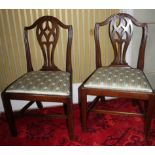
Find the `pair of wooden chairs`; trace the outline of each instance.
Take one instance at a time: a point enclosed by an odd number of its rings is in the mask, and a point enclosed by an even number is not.
[[[87,129],[87,119],[89,113],[97,102],[100,98],[103,102],[105,96],[109,96],[131,98],[138,100],[145,100],[145,136],[148,137],[149,130],[151,123],[154,106],[154,95],[151,87],[143,71],[144,65],[144,58],[147,35],[147,24],[138,22],[138,21],[128,14],[119,13],[109,17],[103,22],[95,24],[95,29],[94,33],[95,37],[96,53],[96,69],[85,81],[79,88],[79,102],[80,106],[82,127],[84,131]],[[10,85],[3,91],[1,95],[6,116],[12,135],[16,137],[17,133],[10,99],[11,100],[27,100],[31,101],[20,111],[23,112],[35,102],[40,109],[43,108],[42,101],[53,102],[62,102],[64,106],[64,111],[67,122],[68,130],[70,139],[74,139],[74,127],[72,101],[72,73],[71,56],[72,34],[73,36],[72,26],[64,24],[56,18],[51,16],[43,16],[37,20],[30,26],[24,28],[24,40],[26,53],[27,67],[27,73],[25,74]],[[99,30],[101,26],[107,25],[109,23],[109,35],[114,51],[114,60],[110,66],[102,66],[101,57],[99,35]],[[127,63],[125,59],[127,49],[132,37],[133,31],[133,24],[142,29],[142,36],[138,59],[137,68],[131,68]],[[68,37],[66,57],[66,71],[62,71],[54,64],[54,52],[59,36],[59,27],[66,29],[68,32]],[[32,66],[31,57],[28,39],[28,31],[35,28],[36,28],[36,33],[37,39],[41,48],[44,60],[44,63],[42,67],[39,71],[34,71]],[[97,96],[93,102],[88,107],[87,99],[87,95],[93,95]],[[117,112],[102,110],[96,110],[96,112],[113,113]],[[128,115],[130,113],[123,113]],[[117,113],[122,114],[122,112]]]

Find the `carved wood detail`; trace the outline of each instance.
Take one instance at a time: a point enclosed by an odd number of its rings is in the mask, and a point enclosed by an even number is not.
[[[72,72],[71,61],[71,48],[73,31],[72,30],[72,26],[70,25],[66,25],[64,24],[56,18],[52,16],[44,16],[42,17],[41,17],[37,20],[30,26],[24,28],[24,37],[26,52],[27,63],[27,67],[28,71],[32,71],[33,69],[31,60],[29,44],[28,39],[28,30],[30,30],[34,28],[36,28],[36,33],[37,39],[41,48],[43,56],[44,62],[43,66],[42,66],[41,70],[60,70],[55,64],[54,59],[54,55],[56,46],[59,38],[59,34],[60,28],[66,29],[68,33],[67,47],[66,52],[67,50],[66,67],[66,71],[70,72],[70,73]]]
[[[100,27],[103,26],[108,25],[109,27],[109,35],[112,45],[114,52],[114,59],[111,65],[116,66],[128,66],[127,62],[126,61],[126,53],[131,40],[133,35],[133,27],[134,25],[141,28],[142,30],[142,37],[140,46],[139,51],[138,61],[137,64],[137,68],[143,70],[144,66],[145,47],[146,47],[147,34],[148,28],[146,23],[142,23],[138,21],[130,15],[128,14],[123,13],[119,13],[111,16],[104,21],[99,23],[96,23],[95,26],[94,33],[95,37],[96,53],[96,68],[100,67],[102,66],[101,61],[101,54],[99,32]]]

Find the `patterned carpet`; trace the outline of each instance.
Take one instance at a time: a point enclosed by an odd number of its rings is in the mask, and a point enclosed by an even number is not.
[[[144,126],[143,118],[139,116],[125,116],[107,115],[90,113],[88,124],[89,129],[88,132],[82,132],[80,124],[79,115],[79,109],[78,105],[74,105],[75,127],[75,141],[70,141],[68,137],[65,120],[63,119],[59,119],[51,118],[28,116],[30,114],[36,114],[40,113],[45,114],[50,114],[54,112],[59,113],[63,112],[63,107],[50,108],[42,110],[31,110],[26,113],[23,117],[16,117],[16,124],[18,129],[19,135],[15,138],[10,136],[10,135],[4,114],[0,114],[0,145],[3,146],[7,145],[19,146],[23,145],[25,146],[44,145],[42,146],[51,145],[56,145],[63,146],[61,145],[78,146],[91,146],[89,145],[97,146],[101,146],[99,145],[105,146],[109,145],[116,146],[129,145],[127,146],[134,145],[155,145],[155,118],[152,123],[151,136],[149,141],[147,142],[144,141],[144,130],[143,126]],[[100,108],[102,106],[107,109],[114,109],[123,110],[127,109],[127,111],[138,111],[138,107],[132,104],[131,100],[117,99],[108,101],[105,105],[104,103],[99,103]]]

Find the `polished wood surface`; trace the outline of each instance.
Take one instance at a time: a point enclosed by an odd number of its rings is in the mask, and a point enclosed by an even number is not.
[[[81,118],[82,128],[85,131],[87,131],[87,122],[90,112],[93,111],[97,113],[119,114],[131,115],[135,114],[133,113],[129,114],[128,112],[122,112],[102,110],[95,110],[94,107],[98,100],[104,101],[105,96],[118,97],[135,99],[136,100],[144,100],[145,102],[145,109],[147,106],[147,109],[143,110],[147,112],[143,114],[145,119],[144,132],[145,130],[145,138],[147,139],[149,135],[149,131],[151,124],[152,116],[155,106],[154,101],[155,103],[155,98],[153,93],[151,92],[147,92],[127,91],[117,90],[88,88],[84,87],[85,82],[90,78],[99,67],[102,67],[101,55],[100,40],[100,33],[99,31],[102,26],[108,25],[109,27],[109,35],[112,45],[114,53],[114,59],[110,65],[109,66],[125,67],[129,67],[131,68],[126,61],[126,55],[127,49],[129,45],[133,35],[133,25],[137,26],[138,28],[142,30],[142,36],[140,45],[139,50],[139,52],[137,64],[137,68],[143,71],[144,67],[144,60],[146,43],[148,31],[148,27],[146,23],[142,23],[136,20],[135,18],[128,14],[123,13],[119,13],[111,16],[104,21],[99,23],[95,23],[94,34],[95,39],[96,55],[96,68],[94,72],[85,80],[79,88],[79,102],[81,114]],[[97,96],[94,100],[89,106],[87,102],[87,97],[88,95],[92,95]],[[134,115],[143,115],[141,114],[137,114],[137,113]]]
[[[56,18],[52,16],[43,16],[36,20],[31,26],[25,27],[24,28],[24,39],[26,55],[27,67],[27,72],[33,71],[34,70],[32,64],[31,57],[31,53],[29,45],[28,36],[28,32],[31,30],[36,29],[36,33],[37,39],[41,48],[44,62],[42,68],[39,70],[46,71],[59,71],[60,69],[55,65],[54,58],[55,48],[57,44],[57,42],[59,38],[59,29],[61,28],[67,31],[68,35],[67,47],[68,48],[63,50],[67,50],[66,55],[66,72],[70,72],[70,95],[67,96],[51,95],[27,94],[25,93],[12,93],[6,92],[7,87],[1,94],[5,111],[5,112],[12,135],[15,136],[17,135],[17,130],[15,125],[15,121],[13,116],[13,112],[11,104],[11,99],[20,100],[28,100],[30,101],[27,105],[22,108],[21,113],[25,112],[32,104],[36,102],[38,108],[42,109],[43,107],[41,102],[43,101],[52,102],[62,102],[64,105],[65,112],[65,116],[67,123],[68,130],[70,139],[74,140],[74,128],[73,119],[72,98],[72,74],[71,53],[72,39],[73,33],[72,26],[70,25],[66,25],[64,24]]]

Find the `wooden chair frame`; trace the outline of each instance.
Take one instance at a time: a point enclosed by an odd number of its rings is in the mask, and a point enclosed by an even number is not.
[[[114,53],[114,59],[110,66],[130,67],[131,68],[127,63],[125,59],[127,48],[130,42],[132,35],[131,31],[133,27],[130,27],[130,30],[126,30],[127,35],[127,39],[123,40],[122,36],[120,36],[121,40],[115,40],[113,37],[115,29],[115,27],[111,27],[110,25],[114,22],[116,18],[120,20],[120,21],[119,25],[123,27],[122,20],[126,20],[126,23],[131,22],[136,26],[142,28],[142,37],[139,52],[138,59],[137,68],[142,70],[143,72],[144,64],[144,59],[146,43],[148,30],[147,24],[138,22],[137,20],[130,15],[123,13],[119,13],[113,15],[108,18],[103,22],[95,24],[94,33],[95,40],[96,54],[96,67],[95,71],[85,80],[79,88],[79,102],[81,114],[81,122],[83,131],[87,131],[87,121],[90,110],[91,111],[98,113],[116,114],[133,115],[144,115],[145,117],[145,126],[144,124],[145,137],[148,138],[150,126],[151,126],[152,114],[153,114],[155,97],[154,98],[154,93],[149,92],[145,93],[144,92],[128,91],[115,90],[103,89],[88,88],[84,87],[85,82],[90,78],[93,73],[100,67],[102,67],[101,58],[101,53],[99,37],[99,31],[100,27],[109,24],[109,34],[111,42],[113,47]],[[130,98],[136,100],[145,100],[145,104],[147,108],[146,113],[142,114],[123,112],[114,111],[100,110],[95,110],[94,106],[100,98],[103,102],[104,99],[105,101],[105,96],[117,97],[126,98]],[[87,99],[87,95],[92,95],[97,96],[88,106]],[[121,52],[122,44],[124,40],[125,42],[123,52]],[[118,30],[118,35],[122,34]],[[130,24],[126,26],[133,26],[131,25]],[[117,45],[116,47],[116,43],[118,43]],[[117,32],[117,27],[116,30]]]
[[[26,55],[27,67],[27,72],[29,72],[33,71],[33,69],[31,59],[28,37],[28,31],[34,29],[32,28],[36,28],[36,33],[38,41],[43,53],[44,63],[42,69],[41,67],[41,71],[60,71],[60,69],[55,65],[54,60],[54,52],[57,42],[59,35],[59,27],[63,28],[63,29],[67,30],[68,34],[67,48],[66,59],[66,72],[70,73],[70,94],[69,96],[45,95],[34,94],[18,93],[10,93],[5,91],[8,87],[3,91],[1,95],[5,112],[6,116],[12,136],[17,136],[17,131],[15,123],[14,116],[10,100],[28,100],[30,101],[27,105],[23,107],[21,111],[22,113],[35,102],[36,102],[38,108],[43,108],[41,101],[52,102],[62,102],[64,106],[65,113],[64,118],[68,119],[67,120],[67,123],[69,135],[70,139],[73,140],[74,138],[74,128],[73,119],[72,98],[72,72],[71,53],[72,39],[73,33],[72,26],[70,25],[66,25],[64,24],[56,18],[52,16],[43,16],[38,19],[30,26],[24,28],[24,39]],[[42,24],[45,22],[51,22],[52,24],[52,29],[48,26],[50,25],[46,23],[46,28],[44,29],[48,29],[50,31],[50,35],[53,35],[54,40],[52,43],[53,47],[51,51],[48,47],[51,43],[49,40],[49,35],[47,35],[43,34],[44,28],[43,30]],[[47,42],[46,43],[47,50],[46,52],[43,46],[43,42],[41,40],[41,35],[45,36]],[[50,51],[51,53],[51,58],[50,55]]]

